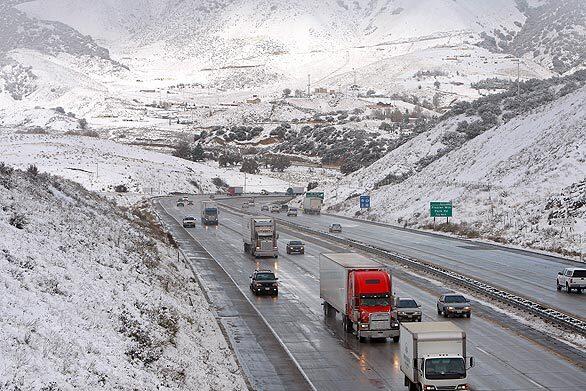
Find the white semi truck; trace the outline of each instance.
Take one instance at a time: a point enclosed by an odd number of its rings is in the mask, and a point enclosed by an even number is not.
[[[245,217],[243,224],[243,231],[244,251],[255,257],[278,257],[278,247],[277,243],[278,235],[276,231],[276,226],[275,221],[272,217]]]
[[[400,332],[400,367],[405,376],[405,386],[409,386],[409,391],[430,390],[469,390],[467,370],[475,364],[473,358],[466,356],[466,333],[451,322],[419,322],[417,323],[401,323]]]
[[[316,197],[305,197],[303,201],[303,213],[306,214],[315,214],[320,215],[323,202],[324,201],[320,198]]]

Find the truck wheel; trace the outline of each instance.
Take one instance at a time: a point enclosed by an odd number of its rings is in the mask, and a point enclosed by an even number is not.
[[[441,315],[441,311],[439,307],[437,307],[437,314],[440,315]]]
[[[393,337],[393,342],[398,343],[400,339],[400,336],[397,336]]]
[[[353,332],[353,324],[349,317],[348,316],[344,316],[344,328],[347,333]]]
[[[557,291],[561,291],[562,287],[559,283],[560,282],[556,282],[556,287]]]
[[[567,293],[571,293],[571,289],[568,284],[567,282],[566,285],[566,289]]]
[[[582,288],[577,288],[578,295],[579,294],[583,293],[582,292]]]

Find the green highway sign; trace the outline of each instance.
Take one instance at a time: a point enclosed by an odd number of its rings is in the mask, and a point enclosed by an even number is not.
[[[452,217],[453,215],[453,207],[451,202],[430,202],[430,216],[433,217]]]
[[[325,196],[324,193],[325,192],[307,192],[306,195],[307,198],[319,198],[323,200]]]

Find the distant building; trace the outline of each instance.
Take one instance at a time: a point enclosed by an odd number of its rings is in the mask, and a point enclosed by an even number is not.
[[[253,97],[249,99],[246,100],[246,103],[251,104],[258,104],[262,101],[261,100],[257,95],[253,95]]]

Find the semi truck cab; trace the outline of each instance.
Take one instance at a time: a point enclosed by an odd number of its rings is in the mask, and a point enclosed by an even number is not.
[[[392,337],[397,342],[399,338],[398,334],[399,328],[398,321],[391,316],[392,308],[392,303],[391,282],[389,274],[383,271],[365,270],[357,270],[350,273],[348,294],[349,298],[348,303],[349,307],[348,312],[351,316],[351,320],[355,325],[357,336],[360,338],[368,337],[373,338],[383,338]],[[391,331],[396,330],[396,335]]]

